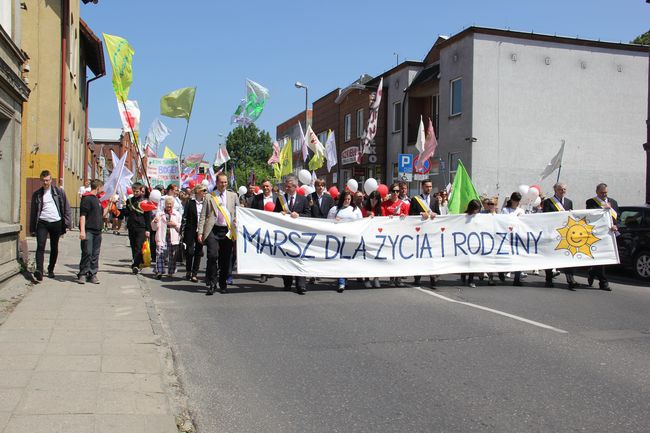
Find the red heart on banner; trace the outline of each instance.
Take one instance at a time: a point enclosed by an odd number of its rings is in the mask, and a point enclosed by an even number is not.
[[[416,232],[419,232],[421,228],[419,227],[417,227],[415,228]]]
[[[443,232],[445,231],[445,227],[441,227],[440,229],[442,233]]]
[[[514,227],[510,226],[508,228],[511,233],[513,230],[513,228]]]
[[[383,230],[383,228],[378,228],[378,231],[381,233]]]

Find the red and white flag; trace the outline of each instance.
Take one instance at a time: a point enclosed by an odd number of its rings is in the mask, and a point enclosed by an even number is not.
[[[219,148],[215,156],[214,166],[220,166],[224,164],[229,160],[230,160],[230,157],[227,150],[226,144],[224,142]]]
[[[271,156],[267,162],[268,165],[270,165],[281,162],[280,161],[280,147],[277,141],[273,141],[273,152]]]
[[[147,145],[145,149],[145,153],[147,157],[153,158],[157,158],[157,156],[155,152],[153,151],[149,145]]]
[[[425,161],[434,156],[435,151],[437,147],[437,141],[431,119],[429,117],[428,126],[426,132],[424,141],[422,147],[422,149],[418,148],[420,151],[418,159],[416,166],[416,170],[421,170],[424,166]],[[422,125],[422,121],[421,119],[421,127]]]
[[[378,89],[370,103],[369,110],[369,118],[367,128],[363,137],[359,152],[357,154],[357,164],[361,164],[364,154],[370,153],[370,146],[375,137],[377,132],[378,114],[383,92],[383,77],[382,77],[378,86]]]
[[[308,157],[308,150],[307,141],[300,122],[298,124],[300,131],[300,136],[299,138],[300,142],[299,142],[301,149],[303,160],[303,162],[306,162]]]
[[[137,101],[126,100],[124,103],[121,101],[117,100],[118,109],[124,130],[129,132],[134,131],[136,132],[139,131],[140,117],[140,110]]]

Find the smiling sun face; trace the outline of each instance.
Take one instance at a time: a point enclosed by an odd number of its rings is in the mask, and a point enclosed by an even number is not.
[[[569,251],[574,257],[577,253],[581,253],[592,258],[591,247],[594,243],[598,242],[601,239],[592,234],[594,226],[587,224],[585,217],[579,220],[568,217],[567,225],[557,230],[561,237],[560,241],[556,247],[555,250],[565,249]]]

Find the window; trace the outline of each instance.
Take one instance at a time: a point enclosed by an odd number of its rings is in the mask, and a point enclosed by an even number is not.
[[[450,175],[454,175],[457,172],[458,162],[460,159],[461,152],[453,152],[449,154],[449,164],[448,164],[450,176],[450,183],[452,179]]]
[[[462,98],[462,78],[457,78],[459,79],[452,80],[450,84],[451,89],[450,108],[450,115],[456,115],[461,114],[462,110],[462,106],[461,102]]]
[[[359,109],[356,113],[356,128],[357,138],[361,138],[363,136],[364,130],[364,111],[363,109]]]
[[[642,225],[643,217],[641,210],[625,210],[620,213],[618,220],[620,227],[638,227]]]
[[[12,36],[12,6],[13,0],[0,0],[0,25],[11,38]]]
[[[401,102],[397,102],[393,104],[393,132],[400,132],[402,128],[402,104]]]
[[[344,141],[346,142],[350,140],[351,138],[351,126],[352,128],[351,121],[351,113],[350,115],[349,113],[345,115],[344,120]]]

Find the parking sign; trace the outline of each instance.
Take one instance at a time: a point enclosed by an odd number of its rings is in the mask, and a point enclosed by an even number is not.
[[[398,154],[398,173],[413,173],[413,154]]]

